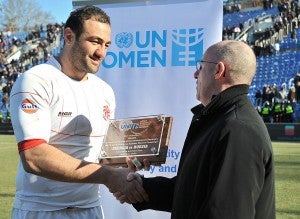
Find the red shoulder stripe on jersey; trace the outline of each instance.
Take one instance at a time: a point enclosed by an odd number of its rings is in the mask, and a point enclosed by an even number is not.
[[[43,139],[32,139],[28,140],[25,140],[18,143],[18,148],[19,152],[35,147],[43,143],[45,143],[47,142]]]

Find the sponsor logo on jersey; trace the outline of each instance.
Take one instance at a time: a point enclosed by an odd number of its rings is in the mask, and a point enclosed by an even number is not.
[[[32,114],[33,113],[37,112],[38,108],[39,109],[37,105],[36,106],[35,102],[29,99],[24,99],[21,104],[21,109],[26,113]]]
[[[58,115],[58,117],[71,117],[72,116],[72,112],[59,112]]]
[[[110,118],[110,110],[108,105],[104,105],[106,106],[103,106],[103,117],[105,120],[109,120]]]

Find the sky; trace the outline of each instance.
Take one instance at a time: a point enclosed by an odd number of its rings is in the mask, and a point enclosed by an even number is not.
[[[37,4],[40,6],[43,11],[46,11],[51,13],[58,23],[65,22],[73,8],[72,4],[72,0],[36,0]]]

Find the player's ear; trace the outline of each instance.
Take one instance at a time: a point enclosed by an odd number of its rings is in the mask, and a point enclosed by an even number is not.
[[[66,29],[65,27],[64,34],[64,39],[67,44],[72,43],[75,39],[75,35],[73,31],[72,32],[71,28],[67,27]]]

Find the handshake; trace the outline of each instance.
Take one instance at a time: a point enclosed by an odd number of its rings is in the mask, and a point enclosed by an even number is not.
[[[101,170],[102,169],[107,177],[105,177],[106,180],[104,184],[120,203],[127,203],[132,204],[134,203],[147,201],[149,200],[148,195],[144,189],[143,186],[141,175],[135,172],[136,171],[142,169],[149,170],[150,166],[150,162],[146,159],[143,160],[143,166],[135,165],[135,159],[127,157],[126,162],[129,168],[118,168],[107,166],[102,166]]]

